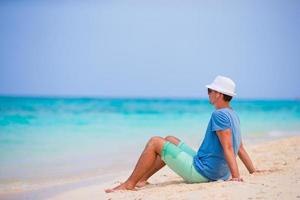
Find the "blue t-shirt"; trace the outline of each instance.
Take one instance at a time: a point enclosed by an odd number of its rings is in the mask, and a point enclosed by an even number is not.
[[[229,128],[231,129],[232,141],[235,157],[237,154],[240,146],[241,140],[240,122],[238,117],[236,113],[231,109],[227,108],[219,109],[213,112],[206,131],[205,137],[199,149],[197,154],[194,158],[194,165],[197,171],[201,174],[207,178],[211,180],[227,180],[230,176],[230,171],[225,158],[223,149],[218,137],[215,131],[225,130]]]

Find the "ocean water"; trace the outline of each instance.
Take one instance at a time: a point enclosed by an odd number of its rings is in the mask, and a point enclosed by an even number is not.
[[[40,183],[51,184],[62,183],[67,180],[82,179],[96,176],[100,177],[108,174],[130,169],[136,161],[138,154],[142,151],[146,141],[152,136],[157,135],[161,136],[174,135],[180,138],[197,150],[203,138],[209,118],[214,109],[207,100],[175,99],[120,99],[74,98],[40,98],[18,97],[0,97],[0,191],[9,191],[17,188],[30,189],[43,185]],[[300,100],[233,100],[232,107],[239,115],[241,122],[242,136],[244,140],[250,142],[294,135],[300,135]]]

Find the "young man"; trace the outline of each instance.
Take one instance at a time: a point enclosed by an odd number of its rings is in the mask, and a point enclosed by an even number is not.
[[[156,172],[166,165],[183,178],[186,182],[193,183],[197,183],[221,180],[244,181],[240,175],[236,159],[237,154],[251,174],[260,170],[256,170],[241,141],[240,124],[238,116],[230,106],[230,101],[235,94],[235,83],[229,78],[222,76],[217,76],[211,84],[206,86],[208,89],[209,102],[217,109],[213,112],[206,131],[205,137],[197,153],[176,137],[170,136],[164,138],[158,137],[153,137],[149,140],[132,173],[126,181],[113,189],[107,189],[106,192],[113,192],[119,190],[134,190],[136,186],[141,187],[149,183],[146,181]]]

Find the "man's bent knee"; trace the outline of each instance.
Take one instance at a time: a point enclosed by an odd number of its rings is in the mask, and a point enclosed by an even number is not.
[[[164,138],[157,136],[153,136],[155,137],[152,137],[149,141],[147,145],[148,148],[155,148],[159,153],[163,147],[163,146],[166,141]]]
[[[181,141],[177,138],[173,136],[166,136],[165,139],[166,140],[176,145],[178,145],[180,142]]]
[[[153,145],[158,144],[156,143],[163,141],[161,140],[166,140],[163,138],[158,136],[154,136],[153,138],[152,136],[148,142],[149,145]]]

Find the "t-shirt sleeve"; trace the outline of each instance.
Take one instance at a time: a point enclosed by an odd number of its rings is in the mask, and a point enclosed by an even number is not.
[[[215,111],[212,115],[211,123],[212,125],[212,131],[216,131],[225,130],[231,127],[230,124],[231,126],[229,118],[226,114],[226,113],[219,111]]]

